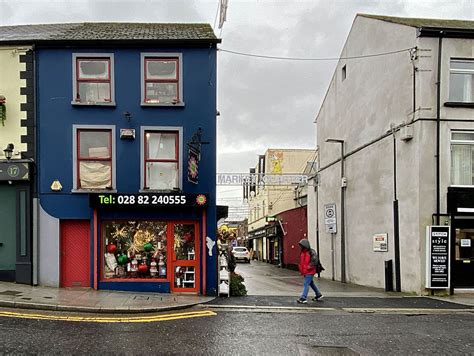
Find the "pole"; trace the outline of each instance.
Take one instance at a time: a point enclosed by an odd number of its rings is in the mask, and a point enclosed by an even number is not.
[[[335,253],[334,246],[335,234],[333,233],[331,233],[331,250],[332,274],[332,281],[336,280],[335,279]]]
[[[346,280],[345,251],[345,212],[344,208],[345,196],[345,188],[343,183],[344,173],[344,141],[341,141],[341,199],[341,282],[346,284]]]
[[[397,172],[396,149],[396,142],[395,129],[396,128],[392,127],[393,141],[393,151],[394,157],[393,161],[394,167],[394,195],[393,206],[394,228],[394,237],[395,259],[395,272],[396,288],[396,292],[401,292],[401,287],[400,264],[400,254],[399,231],[399,209],[397,195]]]

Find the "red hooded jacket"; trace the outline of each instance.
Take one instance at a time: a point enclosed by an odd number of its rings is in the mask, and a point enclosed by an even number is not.
[[[300,262],[298,266],[301,275],[315,275],[317,271],[315,266],[311,266],[310,263],[311,258],[309,241],[306,239],[304,239],[299,242],[299,244],[302,248],[302,250],[300,254]]]

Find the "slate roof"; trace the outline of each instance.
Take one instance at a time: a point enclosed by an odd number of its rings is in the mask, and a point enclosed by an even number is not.
[[[376,15],[366,14],[358,14],[358,16],[376,19],[397,24],[420,28],[424,27],[427,28],[452,29],[469,30],[474,30],[474,21],[462,20],[450,20],[440,19],[418,18],[410,18],[396,17]]]
[[[161,42],[197,42],[220,43],[220,39],[216,37],[213,30],[209,24],[185,23],[114,23],[97,22],[93,23],[74,23],[52,24],[25,25],[9,26],[0,26],[0,42],[26,43],[29,42],[52,42],[61,41],[74,42],[95,41],[152,42],[156,41]]]

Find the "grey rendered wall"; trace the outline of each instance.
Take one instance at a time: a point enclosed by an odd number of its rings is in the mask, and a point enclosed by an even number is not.
[[[391,123],[398,125],[412,118],[412,75],[413,69],[408,52],[363,59],[341,60],[338,65],[326,97],[317,119],[318,141],[322,168],[340,157],[340,145],[326,142],[326,138],[344,139],[346,154],[384,135],[390,128]],[[393,138],[389,136],[346,158],[345,167],[348,184],[346,190],[346,277],[349,282],[382,288],[384,284],[384,260],[394,259],[393,240]],[[419,290],[421,282],[420,275],[420,240],[418,200],[419,196],[419,145],[416,139],[406,144],[397,139],[398,174],[397,179],[400,210],[400,231],[403,281],[402,289],[408,291]],[[346,57],[393,51],[417,46],[416,29],[357,16],[341,56]],[[338,231],[335,241],[335,269],[336,279],[341,279],[340,234],[341,209],[340,204],[340,163],[336,163],[321,172],[319,192],[319,222],[324,223],[324,204],[337,203]],[[321,255],[324,261],[331,261],[331,238],[321,224],[320,233]],[[389,237],[389,252],[373,252],[373,236],[377,233],[387,233]],[[342,81],[341,70],[346,65],[347,78]],[[327,263],[327,278],[331,275],[331,263]],[[423,131],[418,130],[417,134],[422,135]]]
[[[59,220],[51,216],[40,206],[39,219],[40,239],[38,243],[39,255],[39,284],[45,286],[58,287],[60,286],[59,279],[59,226]]]

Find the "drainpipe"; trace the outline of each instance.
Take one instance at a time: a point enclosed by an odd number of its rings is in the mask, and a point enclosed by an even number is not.
[[[436,135],[436,225],[440,225],[440,100],[441,78],[441,72],[442,50],[442,41],[443,31],[440,31],[439,34],[438,54],[437,73],[437,98],[436,129],[437,130]]]

